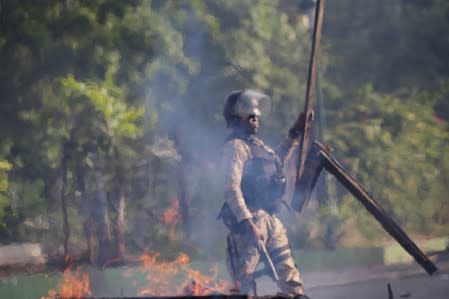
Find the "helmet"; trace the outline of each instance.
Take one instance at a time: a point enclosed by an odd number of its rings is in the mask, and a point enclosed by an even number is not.
[[[261,116],[265,115],[269,112],[270,108],[270,99],[267,95],[248,89],[233,91],[228,95],[225,104],[223,114],[226,121],[228,127],[231,127],[235,119],[242,117],[246,118],[251,115]]]

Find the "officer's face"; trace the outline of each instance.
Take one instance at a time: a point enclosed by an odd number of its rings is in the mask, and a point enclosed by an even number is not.
[[[241,122],[245,129],[249,134],[256,134],[258,131],[260,123],[259,118],[257,115],[252,114],[245,118],[241,118]]]

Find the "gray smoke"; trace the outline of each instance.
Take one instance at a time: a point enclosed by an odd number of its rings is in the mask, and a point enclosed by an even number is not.
[[[181,160],[181,157],[177,151],[174,144],[174,141],[170,139],[166,136],[164,137],[160,136],[156,136],[153,143],[150,147],[150,152],[156,156],[161,159],[165,159],[179,161]]]
[[[158,117],[156,135],[149,140],[150,152],[161,160],[170,160],[172,165],[169,181],[172,185],[167,188],[174,190],[179,189],[179,176],[183,174],[185,182],[184,191],[190,200],[189,205],[189,224],[190,236],[184,236],[184,241],[188,247],[194,247],[199,256],[224,259],[224,226],[216,218],[223,200],[221,189],[220,154],[225,137],[225,124],[221,116],[224,100],[224,95],[217,95],[213,86],[220,77],[215,75],[220,72],[212,60],[203,54],[205,41],[208,37],[207,27],[197,19],[193,12],[188,12],[189,16],[184,27],[185,32],[183,50],[189,60],[195,65],[201,66],[194,75],[185,71],[184,67],[168,60],[164,60],[165,65],[162,71],[152,77],[147,86],[147,112],[157,111]],[[176,82],[171,82],[164,69],[171,69],[176,75]],[[177,89],[170,87],[180,83],[185,85],[185,91],[177,93]],[[204,105],[198,104],[204,101]],[[166,54],[160,53],[161,57]]]

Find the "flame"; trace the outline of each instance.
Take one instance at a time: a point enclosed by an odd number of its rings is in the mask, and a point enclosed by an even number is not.
[[[162,217],[162,221],[167,224],[171,227],[175,227],[177,223],[181,221],[182,217],[181,213],[180,212],[180,206],[179,201],[177,197],[173,197],[171,201],[171,206],[165,210]]]
[[[139,257],[146,270],[146,277],[150,285],[138,291],[137,296],[183,296],[187,295],[196,296],[228,293],[230,284],[224,280],[217,281],[218,271],[217,267],[210,270],[210,275],[203,274],[199,271],[191,268],[189,256],[184,253],[180,253],[174,261],[166,262],[159,261],[160,255],[161,254],[157,253],[153,255],[146,255]],[[176,280],[183,282],[177,283]]]
[[[207,274],[203,273],[191,267],[191,258],[186,253],[181,253],[172,261],[163,261],[159,252],[152,254],[146,254],[139,256],[126,258],[134,266],[123,268],[122,276],[128,278],[121,283],[127,282],[132,289],[137,289],[136,295],[139,297],[154,296],[202,296],[222,294],[229,294],[232,287],[228,281],[217,279],[219,271],[217,266],[212,267]],[[61,279],[56,289],[50,289],[47,296],[40,298],[44,299],[69,298],[85,298],[93,295],[90,287],[90,282],[88,274],[79,266],[75,271],[69,268],[65,270]],[[145,277],[146,285],[142,288],[142,282],[139,283],[133,278],[135,274]]]
[[[216,266],[210,269],[208,275],[192,268],[190,258],[187,254],[181,252],[174,260],[170,261],[161,260],[161,253],[147,254],[135,257],[125,257],[124,260],[130,261],[133,267],[123,268],[122,276],[128,278],[122,282],[128,281],[131,289],[138,290],[136,295],[140,297],[147,296],[201,296],[222,294],[226,294],[230,293],[231,285],[228,281],[217,279],[218,275],[218,267]],[[64,272],[60,280],[56,289],[49,289],[47,297],[41,297],[41,299],[71,298],[83,298],[91,296],[90,282],[88,274],[79,267],[73,272],[70,265]],[[170,234],[174,239],[176,225],[183,219],[179,209],[180,205],[177,197],[173,197],[171,201],[171,206],[163,213],[161,221],[169,225],[170,230]],[[133,277],[136,274],[143,274],[146,279],[146,287],[141,287]],[[72,259],[70,255],[64,257],[67,264],[71,265]],[[117,260],[113,259],[104,264],[104,268]]]
[[[187,280],[191,280],[191,284],[186,284],[181,295],[198,296],[213,295],[229,293],[230,285],[228,281],[222,280],[217,280],[218,272],[218,268],[216,266],[210,269],[211,275],[206,275],[196,270],[190,269],[189,268]]]
[[[169,229],[169,233],[170,239],[175,239],[176,233],[176,225],[182,220],[182,216],[179,210],[179,199],[175,196],[171,199],[171,204],[169,208],[165,210],[163,215],[162,216],[162,222],[163,222],[168,225]]]
[[[76,298],[78,299],[93,295],[90,288],[90,280],[88,274],[81,271],[81,267],[78,267],[74,272],[69,268],[65,270],[61,279],[58,284],[57,290],[51,289],[48,292],[48,296],[44,297],[41,297],[41,299],[72,298]]]

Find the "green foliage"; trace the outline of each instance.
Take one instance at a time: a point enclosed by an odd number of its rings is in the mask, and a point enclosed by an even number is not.
[[[224,77],[223,81],[231,81],[234,89],[248,87],[266,92],[272,97],[273,103],[272,115],[266,121],[271,135],[279,135],[280,128],[284,130],[293,121],[301,106],[300,100],[305,91],[303,84],[306,80],[309,43],[309,33],[303,25],[289,19],[288,12],[279,10],[280,1],[264,1],[255,3],[254,1],[242,1],[237,6],[234,2],[219,1],[220,9],[224,9],[224,14],[231,14],[235,17],[220,19],[222,31],[217,39],[221,46],[225,62],[229,66],[224,71],[228,78]]]
[[[447,209],[441,209],[445,204],[444,196],[430,197],[441,189],[441,175],[445,168],[444,148],[449,144],[449,134],[444,125],[437,123],[434,119],[434,112],[431,104],[432,100],[427,94],[403,93],[396,95],[382,95],[377,93],[368,85],[354,94],[353,99],[345,108],[332,113],[332,129],[327,132],[329,143],[335,147],[338,156],[342,158],[347,168],[353,172],[376,199],[380,201],[383,207],[401,223],[413,231],[425,234],[434,233],[448,233],[443,223],[447,220]],[[369,217],[367,213],[356,213],[362,231],[367,236],[373,237],[371,225],[366,225],[364,218]],[[361,206],[344,203],[342,209],[354,212],[360,210]],[[344,103],[349,101],[341,99],[334,101]],[[440,219],[439,223],[429,219]],[[343,212],[342,217],[349,216]]]
[[[384,0],[366,3],[349,0],[331,1],[326,4],[326,16],[323,40],[328,43],[331,52],[339,55],[333,55],[329,74],[339,86],[357,88],[367,83],[371,83],[378,91],[391,92],[404,87],[418,88],[423,87],[432,88],[438,78],[446,78],[449,74],[447,68],[447,55],[449,48],[449,41],[447,37],[449,3],[443,0],[421,1],[392,1]]]
[[[18,226],[22,221],[27,220],[31,226],[35,226],[34,219],[44,211],[45,205],[42,197],[44,184],[44,180],[28,181],[8,181],[7,172],[12,171],[12,165],[8,162],[4,160],[0,162],[0,237],[6,242],[19,240],[24,234],[24,230],[28,230],[26,226]],[[28,240],[33,240],[34,236],[31,230],[28,234]]]
[[[35,220],[41,216],[56,219],[50,231],[61,237],[61,196],[65,196],[73,215],[83,215],[83,198],[78,177],[86,177],[88,194],[98,191],[92,182],[96,165],[106,180],[104,190],[110,200],[120,191],[127,195],[128,219],[134,219],[127,237],[131,244],[141,226],[147,227],[144,248],[153,238],[171,247],[167,229],[159,218],[177,192],[175,180],[179,165],[188,165],[192,202],[196,217],[215,214],[221,200],[212,194],[221,194],[216,160],[225,134],[221,112],[224,98],[232,89],[255,88],[270,95],[273,102],[271,115],[263,119],[263,135],[270,141],[280,140],[303,107],[310,46],[310,30],[306,24],[306,8],[290,1],[221,0],[207,1],[49,1],[3,1],[0,13],[0,58],[2,65],[0,76],[0,228],[0,242],[30,240],[40,234]],[[445,196],[449,179],[449,159],[444,151],[448,144],[449,94],[449,74],[447,69],[449,42],[447,36],[449,5],[445,0],[421,1],[380,1],[368,3],[353,0],[327,1],[320,57],[320,82],[328,125],[324,129],[324,140],[336,149],[335,153],[391,215],[413,233],[447,234],[449,207]],[[384,234],[375,222],[352,197],[338,187],[331,187],[332,207],[326,206],[318,213],[348,239],[357,232],[351,223],[356,223],[365,238],[375,240]],[[177,135],[176,150],[182,161],[160,157],[153,149],[162,137]],[[301,232],[301,238],[321,238],[324,223],[309,215],[310,223],[292,231]],[[62,169],[66,165],[65,194],[61,195]],[[72,216],[72,227],[81,227],[82,220]]]
[[[12,168],[12,166],[8,161],[4,160],[0,160],[0,192],[4,192],[7,190],[8,186],[7,172],[11,170]]]
[[[87,84],[76,81],[73,76],[70,75],[62,80],[62,84],[68,93],[74,93],[79,96],[85,96],[87,99],[94,107],[103,116],[105,124],[104,133],[110,138],[123,138],[121,137],[135,138],[142,133],[140,128],[135,123],[140,120],[144,113],[144,107],[128,107],[125,102],[121,99],[123,92],[117,88],[112,88],[108,91],[104,86],[108,84],[98,85],[100,84],[90,83]]]
[[[0,227],[5,228],[5,220],[6,212],[5,210],[9,204],[9,199],[6,194],[7,189],[8,189],[9,182],[8,181],[7,172],[11,170],[12,166],[8,161],[4,160],[0,160]]]

